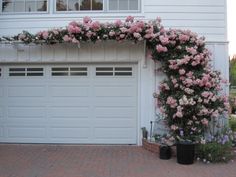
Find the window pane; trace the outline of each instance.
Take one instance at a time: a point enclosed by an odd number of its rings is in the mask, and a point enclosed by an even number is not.
[[[78,11],[79,9],[79,0],[68,0],[68,10],[71,11]]]
[[[91,0],[81,0],[80,10],[91,10]]]
[[[129,10],[138,10],[138,2],[139,4],[138,0],[130,0],[130,3]]]
[[[47,11],[47,1],[46,0],[44,1],[37,1],[37,11]]]
[[[103,0],[92,0],[92,10],[103,10]]]
[[[118,0],[109,0],[109,10],[118,10]]]
[[[2,2],[2,12],[13,12],[13,4],[11,0],[6,0]]]
[[[119,10],[128,10],[128,0],[119,0]]]
[[[67,9],[66,0],[57,0],[57,2],[56,7],[57,11],[66,11]]]
[[[17,0],[16,2],[15,0],[14,7],[14,12],[25,12],[25,2],[23,1]]]
[[[35,2],[33,1],[26,1],[26,3],[25,7],[26,7],[25,11],[27,12],[31,12],[34,11],[32,12],[36,11],[35,6]]]

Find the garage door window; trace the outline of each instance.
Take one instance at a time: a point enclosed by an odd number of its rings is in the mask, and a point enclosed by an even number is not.
[[[9,68],[9,76],[43,76],[43,68]]]
[[[96,67],[96,76],[132,76],[132,67]]]
[[[51,71],[51,75],[54,76],[87,76],[87,67],[53,67]]]

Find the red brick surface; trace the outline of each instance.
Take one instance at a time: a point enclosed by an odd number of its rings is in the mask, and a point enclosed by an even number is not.
[[[72,145],[74,146],[52,145],[8,145],[0,144],[0,177],[236,177],[236,163],[232,162],[227,164],[208,165],[197,162],[195,164],[187,166],[185,165],[180,165],[176,163],[176,157],[169,160],[160,160],[157,155],[146,150],[141,147],[133,146],[80,146]]]
[[[159,150],[160,150],[159,148],[160,144],[152,142],[147,141],[146,139],[142,139],[142,144],[143,148],[149,151],[158,155],[159,155]],[[171,152],[173,157],[176,157],[176,147],[174,146],[171,147]]]

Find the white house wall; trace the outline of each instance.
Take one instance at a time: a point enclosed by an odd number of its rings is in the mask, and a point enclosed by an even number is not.
[[[223,78],[227,80],[229,80],[229,62],[228,47],[228,43],[221,42],[223,43],[207,43],[207,48],[211,51],[212,55],[211,57],[212,61],[212,65],[214,69],[220,71]],[[224,84],[223,87],[224,91],[223,89],[224,94],[229,94],[229,84]]]
[[[144,2],[144,13],[146,19],[152,19],[157,15],[161,17],[164,26],[168,28],[176,28],[189,29],[196,32],[200,35],[206,37],[208,41],[225,41],[226,37],[226,0],[166,0],[162,1],[158,0],[148,0]]]
[[[150,20],[154,19],[158,16],[162,18],[164,26],[168,28],[176,28],[189,29],[198,33],[198,34],[206,37],[208,41],[226,41],[226,0],[167,0],[163,1],[159,0],[142,0],[140,12],[133,13],[109,12],[94,12],[86,13],[82,12],[74,13],[57,13],[53,12],[53,4],[52,0],[49,6],[50,10],[49,13],[41,14],[32,14],[20,15],[22,14],[10,15],[0,14],[0,34],[5,36],[17,34],[23,30],[27,30],[34,33],[40,30],[58,27],[65,27],[70,21],[75,20],[81,20],[85,16],[91,16],[94,20],[105,21],[113,21],[117,19],[122,19],[124,20],[126,16],[131,15],[135,16],[138,19]]]

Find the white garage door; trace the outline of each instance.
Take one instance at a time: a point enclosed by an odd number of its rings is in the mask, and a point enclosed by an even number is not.
[[[16,65],[2,66],[0,80],[0,142],[37,143],[73,143],[96,144],[137,144],[137,69],[135,64],[125,65],[42,65],[26,66]]]

